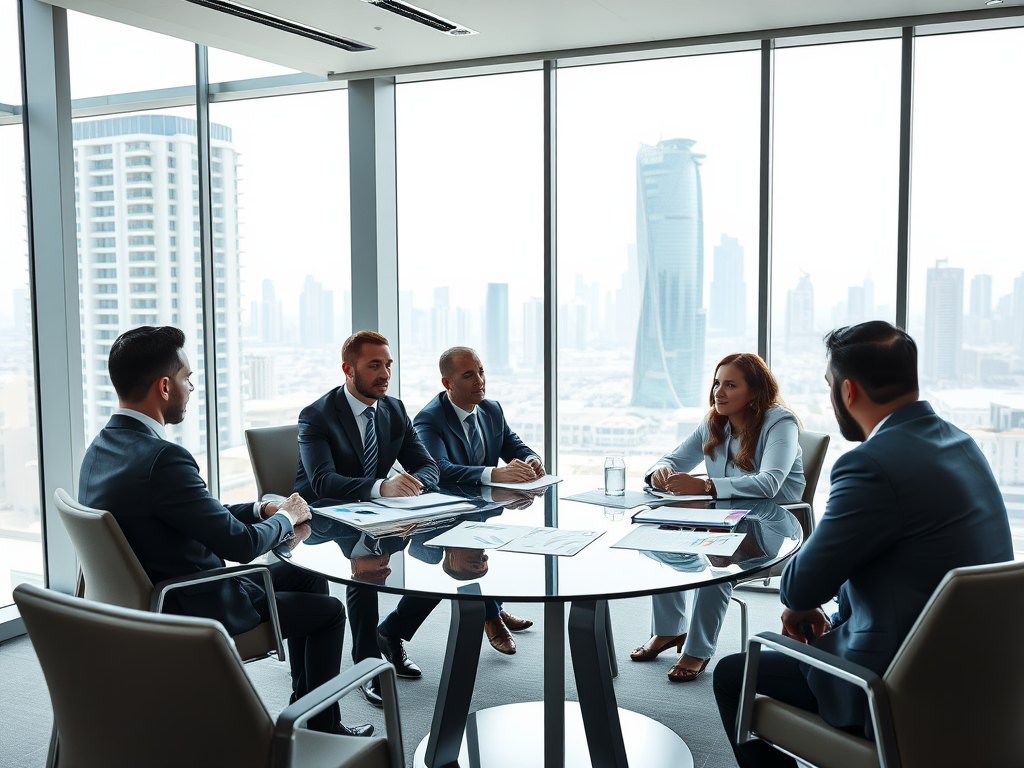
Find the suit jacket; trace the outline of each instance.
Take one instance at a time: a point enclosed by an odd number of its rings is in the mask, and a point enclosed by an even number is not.
[[[183,447],[157,437],[149,427],[128,415],[114,415],[88,448],[81,469],[78,500],[87,506],[111,512],[150,579],[155,582],[225,566],[225,560],[245,563],[275,547],[291,535],[293,527],[284,515],[274,515],[268,520],[254,524],[253,503],[224,506],[210,495],[193,458]],[[172,592],[166,603],[170,612],[218,619],[232,636],[253,628],[262,620],[257,605],[265,612],[265,595],[258,583],[242,577]]]
[[[461,422],[446,392],[441,392],[418,413],[414,421],[415,427],[424,446],[440,467],[441,481],[449,483],[480,483],[484,467],[496,467],[499,458],[507,463],[516,458],[523,460],[539,455],[532,450],[509,428],[500,405],[496,401],[484,400],[477,406],[478,430],[484,445],[485,452],[484,463],[477,466]]]
[[[378,458],[375,478],[364,476],[361,431],[346,397],[343,385],[332,390],[301,411],[299,418],[299,449],[300,455],[294,489],[309,503],[326,499],[339,501],[370,498],[373,485],[377,479],[385,479],[396,460],[427,487],[437,485],[439,469],[422,445],[401,401],[388,396],[378,401],[375,425],[378,447]]]
[[[825,515],[805,544],[789,563],[782,577],[781,599],[790,609],[807,610],[826,602],[842,590],[845,622],[816,641],[815,645],[883,675],[936,586],[950,569],[1014,559],[1006,509],[987,460],[971,437],[937,416],[927,402],[917,401],[894,411],[874,436],[836,461],[831,476],[831,488]],[[863,699],[852,686],[805,667],[804,672],[825,721],[839,727],[866,726],[868,721]]]

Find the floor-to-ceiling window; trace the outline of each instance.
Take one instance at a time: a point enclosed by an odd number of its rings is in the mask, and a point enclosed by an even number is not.
[[[479,352],[487,377],[487,397],[500,401],[510,426],[538,452],[543,452],[543,176],[542,75],[533,72],[398,85],[396,94],[401,394],[412,416],[442,390],[437,358],[449,346],[471,346]]]
[[[861,42],[786,48],[775,51],[773,184],[771,364],[784,398],[802,420],[805,429],[831,434],[831,445],[817,490],[820,502],[827,498],[829,470],[836,457],[853,446],[839,435],[825,380],[824,334],[831,329],[872,319],[895,320],[900,107],[900,39]],[[817,504],[817,513],[824,512],[824,503]]]
[[[1009,510],[1016,552],[1024,552],[1024,216],[1024,150],[1017,138],[1024,130],[1024,29],[921,37],[916,41],[909,328],[919,347],[922,394],[940,415],[971,433],[988,458]]]
[[[22,122],[14,115],[22,100],[17,4],[14,0],[0,0],[0,312],[0,608],[12,603],[12,589],[22,582],[43,583],[43,553],[41,539],[34,352],[27,237],[26,196]]]
[[[557,127],[559,473],[599,475],[606,455],[624,455],[629,476],[635,479],[695,428],[706,413],[715,364],[729,352],[757,352],[757,306],[759,107],[759,53],[747,52],[559,69]]]

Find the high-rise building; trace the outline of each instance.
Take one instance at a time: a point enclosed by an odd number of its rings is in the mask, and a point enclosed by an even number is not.
[[[29,300],[29,295],[27,289],[13,289],[13,329],[14,337],[20,339],[28,339],[31,335],[31,310]]]
[[[981,274],[973,276],[970,287],[969,314],[968,312],[966,339],[970,344],[981,345],[991,343],[993,336],[993,311],[992,276],[987,274]]]
[[[441,352],[450,347],[449,336],[450,319],[449,286],[434,287],[433,294],[434,300],[431,312],[431,346],[434,351]]]
[[[691,151],[694,141],[686,139],[671,139],[653,146],[641,145],[637,155],[637,252],[642,280],[642,299],[634,362],[632,405],[659,408],[700,405],[705,395],[703,377],[706,313],[703,303],[703,231],[700,162],[704,156]]]
[[[106,370],[110,346],[121,331],[142,325],[174,325],[186,334],[185,351],[195,372],[196,393],[192,397],[200,417],[187,419],[169,434],[195,454],[206,449],[205,409],[214,407],[205,379],[198,196],[198,165],[196,120],[181,117],[143,114],[73,123],[79,248],[83,375],[87,439],[92,440],[118,404]],[[240,286],[237,233],[237,182],[238,156],[233,147],[231,129],[211,124],[214,287],[218,382],[216,392],[220,446],[231,446],[242,432],[241,393]]]
[[[714,247],[713,263],[714,271],[710,289],[710,306],[708,310],[708,324],[710,329],[720,331],[730,336],[743,336],[746,331],[746,311],[747,307],[746,286],[744,278],[744,251],[738,240],[723,233],[719,244]]]
[[[255,330],[255,334],[262,344],[272,345],[283,343],[283,323],[282,302],[276,299],[276,293],[273,281],[265,278],[262,282],[262,296],[259,302],[253,302],[253,316],[251,320]]]
[[[334,343],[334,314],[333,291],[324,289],[322,284],[310,275],[305,278],[303,291],[300,297],[300,334],[301,344],[307,347]]]
[[[815,339],[814,314],[814,289],[809,277],[808,273],[803,273],[794,289],[787,290],[785,331],[786,347],[789,351],[808,347]]]
[[[960,361],[962,349],[963,323],[963,268],[948,268],[946,260],[939,260],[935,267],[927,269],[927,280],[925,314],[925,341],[923,353],[923,378],[933,381],[957,381],[960,376]]]
[[[539,368],[543,367],[544,313],[544,303],[542,298],[529,298],[524,305],[524,321],[523,325],[524,343],[524,357],[523,362],[525,366]]]
[[[277,396],[275,361],[274,357],[267,355],[251,355],[246,358],[249,382],[249,400],[271,400]]]
[[[1024,355],[1024,272],[1022,275],[1014,279],[1014,284],[1012,310],[1012,341],[1014,349],[1019,355]]]
[[[485,312],[486,319],[485,326],[486,339],[484,364],[496,372],[503,372],[509,370],[509,318],[508,283],[489,283],[487,289]]]

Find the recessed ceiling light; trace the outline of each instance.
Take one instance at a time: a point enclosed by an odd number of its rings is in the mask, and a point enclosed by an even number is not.
[[[439,16],[402,0],[362,0],[367,3],[401,16],[450,36],[459,36],[474,35],[478,33],[462,25]]]

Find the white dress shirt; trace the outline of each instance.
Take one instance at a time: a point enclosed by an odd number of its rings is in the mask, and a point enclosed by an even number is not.
[[[364,413],[367,407],[373,408],[376,410],[378,401],[374,400],[373,404],[369,406],[357,399],[350,391],[346,383],[343,388],[348,403],[354,415],[361,443],[361,448],[365,443],[365,433],[369,420]],[[375,498],[381,498],[380,486],[384,481],[381,479],[377,479],[372,487],[370,497]],[[380,449],[378,440],[378,457]]]
[[[459,419],[465,436],[472,448],[472,443],[466,421],[469,416],[477,412],[476,406],[470,411],[466,411],[458,406],[448,398],[456,414]],[[485,485],[490,484],[493,467],[485,466],[480,479],[481,484]],[[479,416],[476,416],[477,430],[486,454],[486,444]]]

